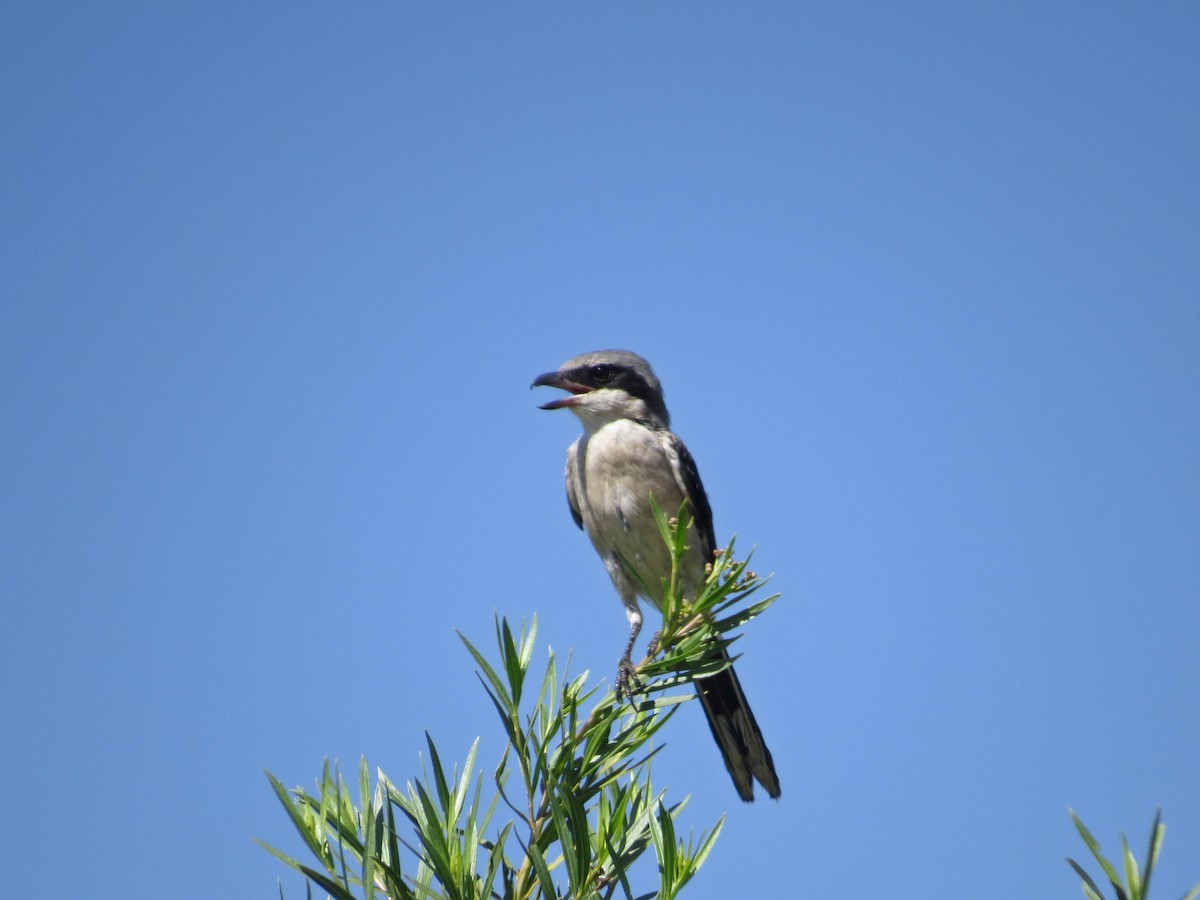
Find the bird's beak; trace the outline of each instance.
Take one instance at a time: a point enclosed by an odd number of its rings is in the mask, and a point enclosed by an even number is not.
[[[593,388],[570,381],[558,371],[541,374],[532,382],[531,387],[548,386],[568,391],[572,396],[563,397],[549,402],[540,406],[541,409],[550,410],[569,407],[575,405],[578,395],[589,393]]]

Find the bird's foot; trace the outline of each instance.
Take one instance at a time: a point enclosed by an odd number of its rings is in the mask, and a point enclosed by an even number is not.
[[[618,700],[629,696],[635,691],[641,689],[641,683],[637,675],[636,668],[632,661],[630,653],[626,652],[619,661],[614,691]]]

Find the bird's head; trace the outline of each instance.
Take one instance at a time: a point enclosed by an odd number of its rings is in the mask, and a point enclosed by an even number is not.
[[[637,354],[623,350],[604,350],[583,354],[567,361],[556,371],[542,374],[533,381],[532,387],[549,386],[568,391],[568,395],[541,405],[542,409],[568,408],[577,415],[587,429],[592,430],[612,421],[630,419],[656,427],[669,427],[669,418],[661,385],[648,362]]]

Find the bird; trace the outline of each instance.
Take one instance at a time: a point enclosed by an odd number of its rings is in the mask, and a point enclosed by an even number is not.
[[[680,580],[686,598],[695,598],[706,582],[706,564],[713,562],[716,545],[711,507],[693,457],[681,439],[673,433],[661,383],[647,360],[629,350],[602,350],[582,354],[535,378],[531,387],[550,386],[568,393],[539,407],[545,410],[569,409],[581,421],[583,433],[567,450],[565,475],[568,504],[573,521],[588,537],[601,559],[624,606],[631,629],[627,646],[618,667],[618,691],[633,669],[630,655],[643,623],[639,598],[661,611],[663,586],[671,571],[671,557],[654,518],[652,500],[670,515],[686,506],[691,519]],[[772,799],[782,794],[773,759],[732,665],[716,673],[698,678],[694,682],[703,711],[740,799],[753,802],[755,780]],[[714,651],[716,659],[729,659],[725,649]]]

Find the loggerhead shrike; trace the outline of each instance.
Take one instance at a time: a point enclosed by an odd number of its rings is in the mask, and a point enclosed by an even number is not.
[[[670,515],[687,501],[693,521],[681,575],[684,595],[694,598],[706,582],[705,564],[713,560],[716,546],[710,506],[693,459],[683,442],[670,429],[662,387],[646,359],[626,350],[606,350],[584,354],[567,361],[556,371],[539,375],[531,386],[549,386],[566,390],[570,395],[542,405],[541,409],[570,409],[582,422],[584,433],[567,450],[566,487],[571,515],[578,526],[585,531],[600,556],[625,607],[632,631],[619,667],[619,683],[632,671],[631,651],[642,624],[639,595],[661,610],[662,584],[670,574],[670,556],[651,513],[650,496]],[[741,800],[752,801],[755,778],[773,799],[781,794],[772,758],[732,666],[694,682],[713,735]],[[638,578],[631,576],[621,558],[637,569]]]

